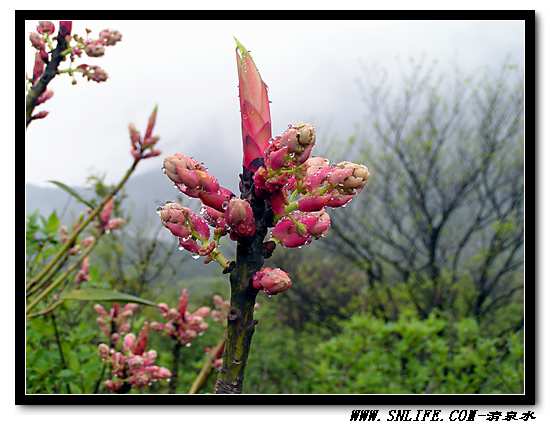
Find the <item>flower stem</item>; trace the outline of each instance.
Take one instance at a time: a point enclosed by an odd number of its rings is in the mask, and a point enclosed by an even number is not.
[[[251,278],[264,264],[263,243],[268,227],[272,223],[273,215],[271,209],[265,200],[256,197],[253,188],[252,173],[245,168],[241,177],[241,197],[249,200],[253,210],[256,223],[256,234],[249,238],[241,238],[237,244],[236,264],[230,274],[231,290],[231,303],[228,318],[223,364],[216,383],[216,394],[237,394],[242,393],[244,373],[246,366],[252,338],[257,321],[253,318],[255,301],[258,291],[251,286]]]
[[[50,262],[34,277],[28,283],[27,288],[30,288],[35,285],[40,283],[48,273],[64,256],[67,251],[71,248],[81,232],[91,223],[94,218],[98,216],[108,201],[118,193],[135,170],[140,159],[136,159],[132,164],[116,187],[103,199],[101,203],[91,212],[87,218],[78,225],[65,243]]]
[[[193,383],[188,392],[188,394],[196,394],[204,385],[208,379],[213,368],[213,363],[219,351],[223,349],[225,338],[224,336],[207,354],[206,358],[201,370],[195,379]]]
[[[68,45],[65,37],[58,36],[56,48],[52,50],[50,59],[46,66],[42,75],[35,84],[31,87],[26,96],[26,126],[28,127],[32,120],[32,115],[39,97],[46,91],[48,85],[57,74],[58,68],[60,64],[64,59],[63,53],[67,48]],[[48,38],[49,47],[51,43]]]
[[[181,344],[175,340],[172,352],[173,361],[172,365],[171,376],[169,384],[169,393],[176,394],[177,388],[180,357],[181,349]]]

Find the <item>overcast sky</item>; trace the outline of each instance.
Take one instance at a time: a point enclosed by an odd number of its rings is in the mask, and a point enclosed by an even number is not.
[[[82,35],[86,26],[96,33],[104,28],[118,29],[123,35],[122,43],[109,48],[103,58],[83,58],[82,62],[99,65],[108,71],[109,81],[100,84],[79,80],[78,85],[72,86],[68,77],[60,76],[50,84],[56,95],[43,107],[51,112],[46,119],[32,123],[27,133],[27,182],[40,184],[52,179],[82,185],[90,172],[104,172],[110,182],[118,179],[130,163],[127,123],[133,122],[142,129],[154,104],[160,105],[156,132],[162,137],[158,147],[163,151],[162,157],[145,161],[138,172],[160,168],[163,155],[178,151],[199,158],[229,187],[236,186],[225,177],[240,171],[241,143],[237,80],[233,35],[237,36],[251,52],[264,80],[268,84],[274,135],[280,133],[290,122],[307,121],[315,125],[321,138],[345,138],[353,132],[355,126],[364,116],[357,80],[361,75],[360,62],[392,69],[399,65],[395,58],[424,57],[437,60],[441,66],[459,66],[466,71],[502,64],[505,59],[514,63],[524,63],[524,22],[504,21],[175,21],[74,21],[73,31]],[[33,51],[27,39],[28,73],[32,70]],[[27,33],[37,25],[31,21],[27,23]]]

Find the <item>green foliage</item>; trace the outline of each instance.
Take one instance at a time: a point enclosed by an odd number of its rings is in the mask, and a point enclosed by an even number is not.
[[[523,389],[523,351],[518,343],[522,336],[512,333],[504,340],[483,336],[477,322],[469,317],[456,322],[450,322],[432,315],[425,320],[403,316],[398,321],[387,323],[369,316],[357,315],[345,323],[341,334],[316,347],[313,357],[312,390],[321,393],[497,393],[521,393]]]

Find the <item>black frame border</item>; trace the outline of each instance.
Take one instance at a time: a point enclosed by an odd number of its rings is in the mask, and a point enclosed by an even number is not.
[[[536,401],[535,364],[535,297],[536,275],[536,204],[535,195],[536,170],[536,104],[535,89],[536,83],[535,10],[409,10],[394,11],[384,10],[292,10],[253,11],[231,10],[159,10],[155,11],[139,10],[80,11],[72,10],[15,10],[15,40],[23,40],[25,20],[70,18],[75,20],[84,19],[150,20],[299,20],[303,19],[336,20],[523,20],[525,24],[525,193],[525,224],[527,228],[524,246],[525,251],[524,276],[525,293],[524,308],[525,361],[524,394],[461,394],[406,395],[362,394],[338,395],[327,394],[317,395],[295,394],[267,395],[252,394],[234,395],[199,395],[191,396],[183,394],[145,395],[26,395],[25,370],[25,287],[24,283],[25,245],[24,239],[16,235],[15,242],[16,257],[15,308],[16,314],[15,369],[15,405],[22,405],[227,405],[500,405],[534,405]],[[26,132],[22,117],[25,106],[23,96],[16,91],[16,106],[21,112],[16,115],[16,147],[15,228],[21,231],[25,228],[25,138]],[[24,49],[16,42],[15,87],[19,87],[25,66]]]

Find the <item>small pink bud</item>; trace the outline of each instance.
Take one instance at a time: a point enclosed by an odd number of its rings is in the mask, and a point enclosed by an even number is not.
[[[146,348],[148,340],[149,330],[149,326],[147,322],[145,322],[140,332],[139,333],[135,343],[132,350],[133,354],[139,355],[143,354]]]
[[[188,290],[184,288],[181,292],[178,304],[178,311],[181,316],[184,317],[187,310],[188,303],[189,299],[189,295]]]
[[[106,203],[103,208],[100,214],[100,219],[103,226],[107,226],[108,223],[114,208],[114,199],[112,196]]]
[[[99,355],[102,360],[107,360],[109,356],[110,350],[108,346],[106,344],[102,343],[100,345],[99,343],[98,349]]]
[[[281,216],[285,214],[285,208],[288,204],[286,195],[283,190],[279,190],[272,193],[270,197],[270,201],[272,210],[274,214]]]
[[[305,196],[298,200],[298,208],[300,211],[307,212],[319,211],[323,209],[327,205],[331,198],[330,194],[321,196],[309,195],[311,196]]]
[[[265,267],[254,274],[252,281],[253,287],[259,290],[263,290],[270,295],[274,295],[285,291],[291,288],[292,284],[290,277],[286,272],[278,268],[274,268]]]
[[[200,192],[199,196],[201,200],[205,205],[215,209],[221,212],[225,212],[230,200],[234,195],[231,191],[225,188],[220,187],[218,191],[215,193]]]
[[[106,226],[105,225],[106,230],[115,230],[121,228],[126,222],[127,221],[122,218],[114,218],[109,220]]]
[[[331,195],[331,197],[329,201],[326,206],[329,207],[336,208],[344,206],[350,202],[353,199],[354,195],[346,195],[334,194],[336,195]]]
[[[89,280],[89,261],[88,257],[85,257],[82,262],[81,267],[75,278],[75,283],[80,284],[80,283],[85,282]]]
[[[84,50],[86,54],[90,57],[100,57],[104,55],[105,53],[105,48],[100,40],[90,40],[85,43],[85,47]]]
[[[191,236],[192,230],[189,225],[187,217],[188,217],[188,209],[176,203],[166,203],[159,211],[161,220],[163,224],[174,236],[182,238],[188,238]]]
[[[274,151],[269,154],[268,159],[266,163],[269,169],[275,170],[279,169],[285,165],[285,161],[288,154],[288,146],[283,147]]]
[[[152,137],[154,128],[156,123],[158,108],[159,107],[155,106],[150,116],[149,117],[144,139],[148,139]],[[114,31],[119,34],[118,31]],[[101,37],[101,32],[100,35]]]
[[[36,82],[40,77],[43,73],[45,64],[44,63],[39,52],[38,51],[35,55],[35,59],[33,71],[33,82],[36,83]]]
[[[49,113],[48,111],[41,111],[37,113],[32,115],[31,118],[32,120],[43,119],[47,117]]]
[[[45,43],[43,39],[39,34],[35,32],[31,32],[29,36],[32,46],[36,49],[40,51],[45,49]]]
[[[329,215],[323,210],[318,212],[313,212],[303,215],[299,218],[300,222],[306,226],[307,230],[313,237],[317,238],[324,237],[327,233],[329,229],[331,224],[331,220]]]
[[[60,25],[59,35],[62,37],[64,37],[71,34],[72,30],[72,21],[60,21],[59,25]]]
[[[39,96],[36,102],[36,106],[37,106],[44,103],[53,97],[54,93],[52,90],[46,90],[46,91],[42,93],[43,94]]]
[[[52,22],[48,21],[39,21],[39,26],[38,24],[37,29],[38,33],[43,34],[53,34],[55,31],[55,26]]]
[[[198,316],[203,318],[207,317],[210,313],[210,308],[205,306],[198,308],[193,314],[194,316]]]
[[[346,178],[340,178],[336,183],[342,186],[342,191],[346,194],[354,194],[358,191],[362,190],[366,184],[369,176],[369,172],[367,167],[363,165],[357,164],[348,161],[344,161],[337,164],[335,172],[333,174],[337,171],[342,174]]]
[[[311,242],[311,236],[307,232],[300,232],[295,222],[288,218],[287,216],[278,221],[272,231],[272,237],[280,242],[284,246],[288,248],[293,248],[305,245]]]
[[[249,237],[255,235],[256,229],[254,215],[250,204],[245,200],[237,198],[232,198],[229,202],[228,206],[225,212],[225,218],[232,231],[233,235],[236,237]]]
[[[99,33],[99,36],[105,45],[109,46],[113,46],[122,39],[122,35],[119,31],[115,30],[113,30],[105,29]]]
[[[131,352],[133,348],[136,341],[136,338],[134,334],[130,333],[124,337],[123,342],[123,351],[126,352]]]

